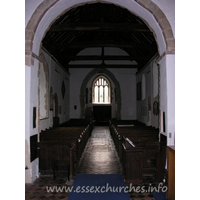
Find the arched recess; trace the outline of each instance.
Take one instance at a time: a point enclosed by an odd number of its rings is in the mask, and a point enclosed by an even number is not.
[[[121,92],[120,85],[116,78],[115,77],[108,69],[104,68],[96,68],[98,69],[94,69],[90,72],[87,75],[83,81],[81,86],[80,93],[80,103],[81,111],[80,118],[84,118],[85,114],[85,100],[84,102],[85,96],[85,91],[87,84],[93,75],[98,74],[98,77],[101,74],[105,74],[114,84],[116,89],[117,103],[116,101],[117,106],[116,117],[117,119],[121,119]]]
[[[40,58],[41,62],[39,64],[39,69],[38,73],[39,81],[38,93],[39,115],[39,119],[44,119],[49,117],[49,70],[48,65],[43,54],[40,54]]]
[[[63,2],[58,0],[44,0],[35,10],[26,26],[25,41],[25,58],[26,56],[25,65],[31,66],[32,57],[37,57],[40,51],[41,47],[41,42],[43,38],[53,22],[61,15],[66,12],[70,9],[77,6],[82,5],[86,3],[95,3],[100,1],[82,0],[76,0],[67,2]],[[113,0],[109,1],[103,1],[103,3],[112,3],[116,5],[127,9],[134,14],[140,17],[147,25],[154,34],[155,40],[156,38],[158,48],[160,51],[159,53],[161,57],[167,54],[174,54],[175,48],[175,41],[173,31],[171,26],[166,16],[156,3],[150,0],[134,0],[136,1],[129,0],[125,1],[117,0]],[[148,21],[150,14],[153,18],[154,24],[149,24],[151,23],[146,21]],[[162,37],[162,41],[159,41],[158,35]],[[159,26],[161,29],[157,30],[156,26]],[[33,46],[37,47],[33,51]]]

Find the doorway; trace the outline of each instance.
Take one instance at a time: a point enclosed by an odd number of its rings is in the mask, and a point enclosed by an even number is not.
[[[96,125],[108,125],[108,122],[111,118],[111,105],[98,105],[96,106],[97,105],[93,106],[94,118],[95,122],[96,120]]]

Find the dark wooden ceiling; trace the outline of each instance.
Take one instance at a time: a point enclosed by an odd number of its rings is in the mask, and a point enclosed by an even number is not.
[[[156,42],[152,33],[144,22],[139,18],[131,13],[127,10],[112,4],[95,3],[93,4],[88,4],[74,8],[70,10],[58,18],[52,25],[46,34],[42,41],[43,47],[49,51],[66,69],[73,67],[99,67],[99,65],[70,65],[69,61],[92,60],[102,60],[101,67],[111,68],[109,67],[132,68],[130,67],[138,68],[138,72],[158,51]],[[109,56],[104,54],[104,49],[107,47],[117,47],[127,52],[127,56],[115,56],[117,55]],[[100,47],[102,50],[99,56],[95,55],[83,56],[77,55],[80,51],[89,47]],[[136,65],[105,65],[103,61],[108,60],[120,61],[124,60],[135,61]]]

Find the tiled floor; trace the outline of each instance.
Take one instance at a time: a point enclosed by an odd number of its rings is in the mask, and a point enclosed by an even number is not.
[[[93,130],[92,135],[89,139],[84,151],[78,167],[77,169],[77,173],[92,174],[108,174],[123,173],[117,153],[112,139],[110,135],[109,129],[108,127],[96,126]],[[67,182],[66,174],[60,173],[54,181],[52,175],[41,176],[32,184],[25,184],[25,200],[34,199],[46,199],[50,200],[61,199],[67,199],[69,192],[65,190],[72,184]],[[141,199],[150,200],[154,200],[152,193],[138,193],[133,191],[129,193],[131,200],[137,200]],[[48,191],[50,187],[53,189],[54,186],[54,191]],[[59,187],[60,191],[56,191]]]
[[[54,179],[53,181],[53,176],[49,175],[44,175],[39,178],[32,184],[26,184],[25,189],[25,199],[27,200],[31,199],[36,200],[44,199],[45,200],[67,199],[69,192],[65,192],[65,187],[67,190],[68,186],[66,183],[66,176],[62,176],[60,173],[60,176],[57,176],[55,181]],[[55,191],[59,188],[63,189],[63,191]],[[50,187],[53,189],[54,189],[54,191],[49,191]]]
[[[94,127],[92,134],[88,141],[86,146],[81,160],[80,161],[77,171],[77,173],[90,174],[115,174],[119,173],[122,174],[122,168],[112,139],[110,135],[109,129],[108,127],[104,127],[98,126],[100,127]]]

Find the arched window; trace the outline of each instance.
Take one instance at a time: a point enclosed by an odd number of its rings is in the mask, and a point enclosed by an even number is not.
[[[106,104],[110,103],[110,84],[108,80],[103,76],[100,76],[94,80],[93,85],[93,103]]]

